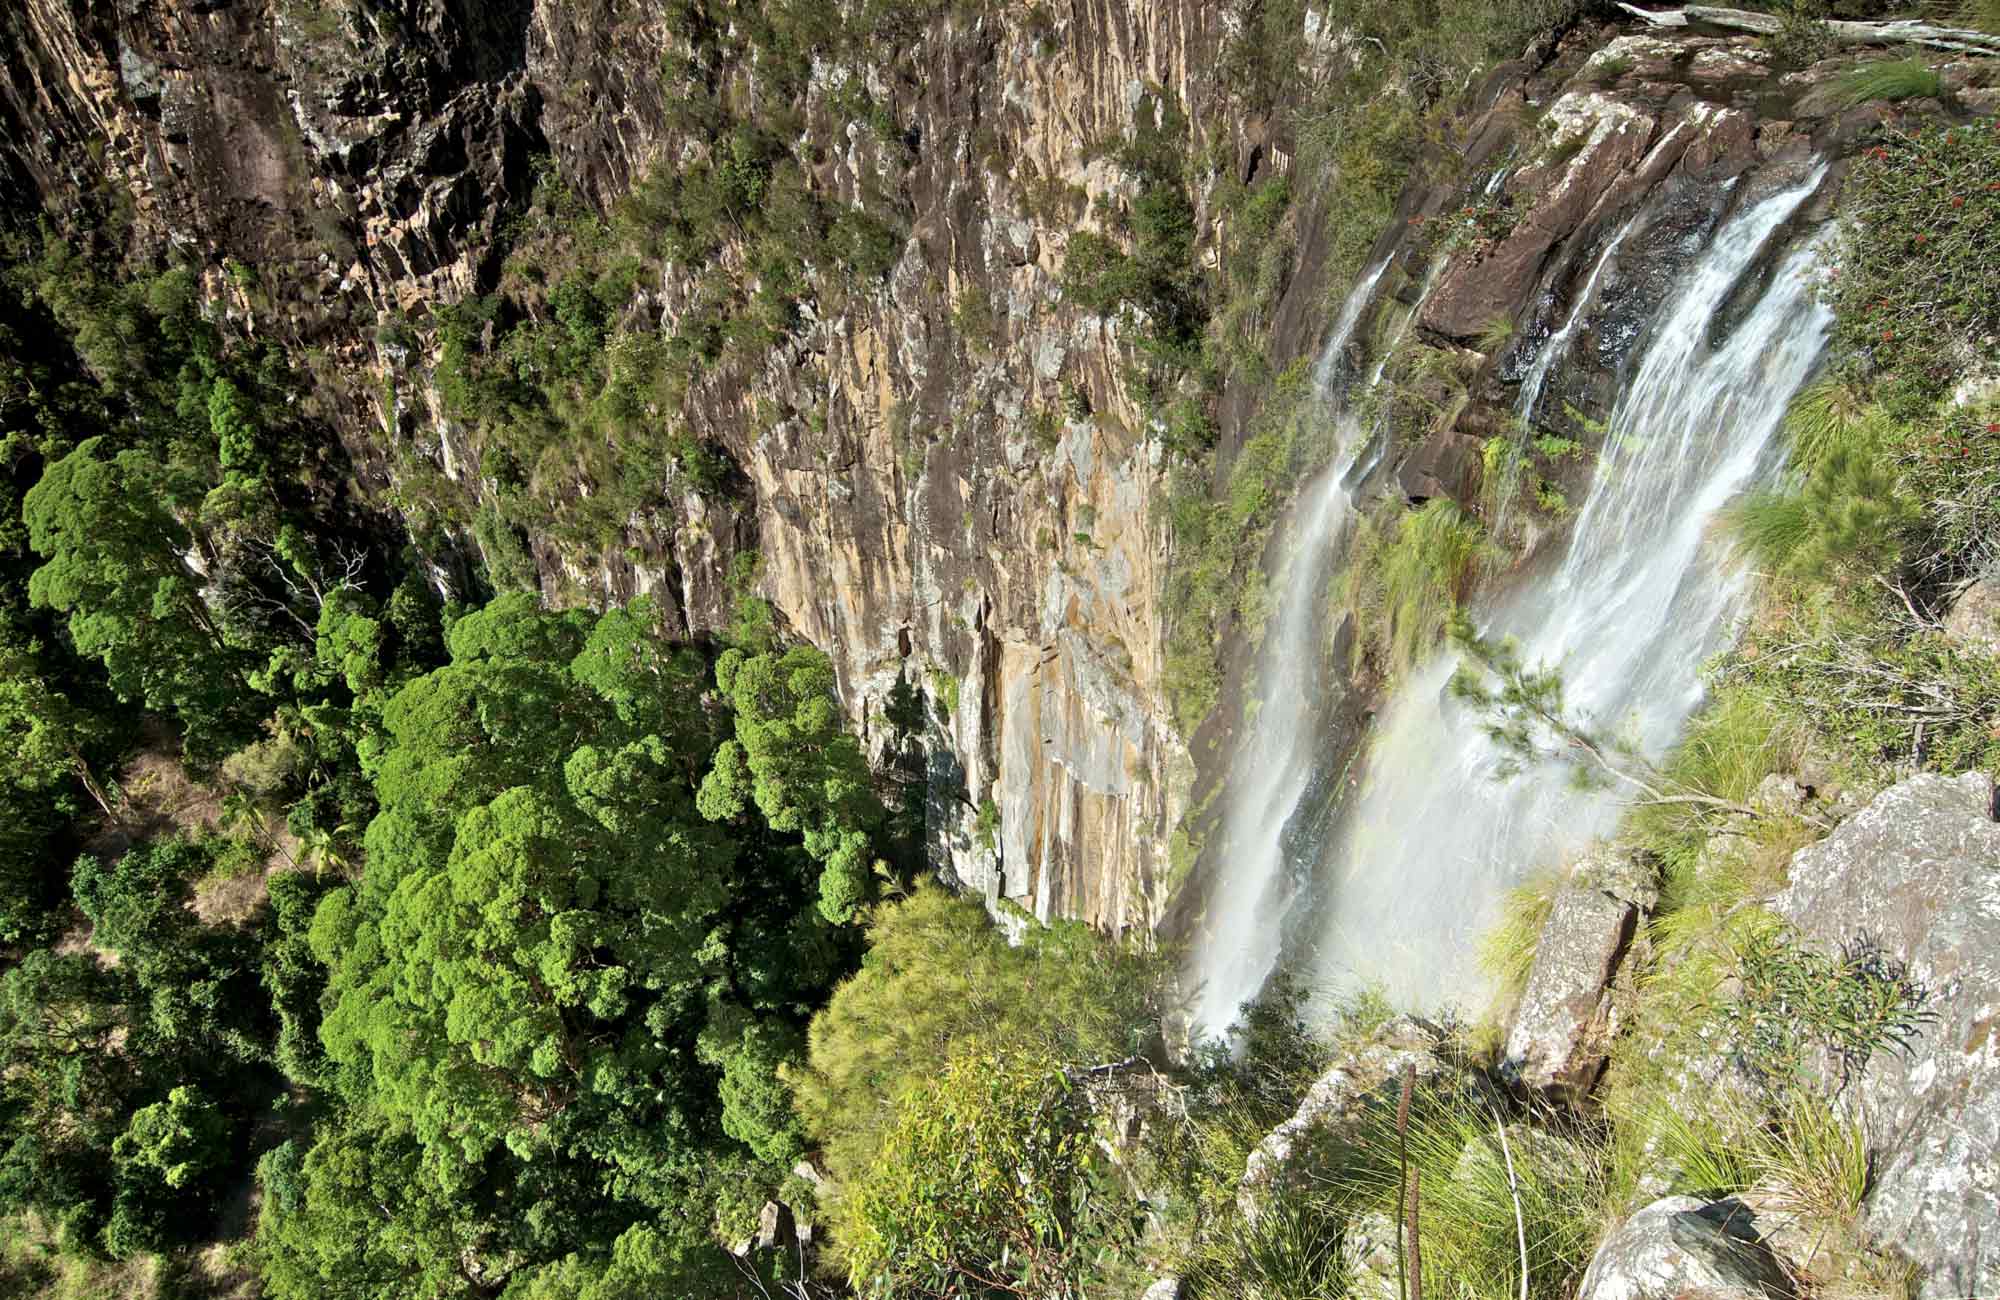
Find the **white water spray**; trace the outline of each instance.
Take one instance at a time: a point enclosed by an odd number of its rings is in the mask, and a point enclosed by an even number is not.
[[[1529,580],[1484,619],[1485,631],[1518,637],[1524,663],[1560,666],[1572,711],[1631,736],[1650,757],[1663,755],[1703,697],[1700,665],[1723,646],[1740,606],[1747,579],[1724,563],[1709,535],[1714,515],[1773,459],[1770,446],[1790,397],[1815,368],[1831,319],[1812,294],[1814,247],[1799,247],[1782,259],[1757,303],[1718,347],[1708,347],[1711,323],[1772,235],[1813,194],[1822,172],[1730,219],[1683,278],[1610,420],[1612,434],[1559,568]],[[1329,985],[1381,984],[1397,1003],[1421,1006],[1468,998],[1483,986],[1472,954],[1476,937],[1492,920],[1500,895],[1529,867],[1556,864],[1615,827],[1620,810],[1614,795],[1576,793],[1562,772],[1542,769],[1495,781],[1498,754],[1446,690],[1456,659],[1447,653],[1417,671],[1395,695],[1376,724],[1365,778],[1324,863],[1317,982]]]
[[[1227,1028],[1242,1002],[1256,994],[1277,959],[1277,944],[1259,942],[1269,918],[1284,911],[1289,896],[1285,826],[1312,781],[1318,757],[1321,685],[1320,628],[1328,566],[1353,511],[1347,478],[1370,441],[1352,417],[1343,391],[1342,366],[1344,352],[1389,263],[1386,259],[1367,274],[1349,295],[1312,373],[1319,403],[1338,431],[1331,463],[1301,493],[1286,572],[1279,578],[1283,597],[1262,654],[1256,728],[1237,755],[1230,776],[1223,826],[1229,878],[1212,898],[1195,954],[1195,1027],[1211,1034]]]

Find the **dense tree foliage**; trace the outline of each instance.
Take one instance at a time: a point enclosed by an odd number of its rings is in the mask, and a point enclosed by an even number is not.
[[[841,1240],[848,1268],[860,1294],[877,1297],[1010,1293],[1055,1297],[1081,1293],[1074,1280],[1087,1269],[1087,1259],[1130,1226],[1112,1222],[1123,1207],[1118,1196],[1098,1194],[1098,1185],[1113,1177],[1089,1123],[1087,1104],[1056,1061],[1046,1056],[994,1054],[969,1043],[958,1048],[939,1077],[917,1082],[901,1100],[885,1146],[848,1192],[853,1202],[850,1234]]]
[[[799,1107],[837,1180],[857,1177],[870,1166],[893,1123],[895,1105],[913,1083],[940,1077],[959,1043],[977,1040],[1067,1063],[1118,1060],[1142,1046],[1132,1036],[1158,1015],[1151,1002],[1158,987],[1147,958],[1106,945],[1081,925],[1029,930],[1020,945],[1010,945],[978,904],[927,885],[875,912],[862,969],[839,987],[824,1012],[811,1023],[810,1067],[795,1074]]]
[[[742,1236],[808,1146],[782,1072],[804,1061],[807,1023],[861,948],[855,918],[875,887],[883,812],[859,746],[843,731],[830,664],[815,651],[781,646],[768,619],[744,652],[672,644],[646,601],[600,614],[549,611],[523,592],[470,609],[434,594],[435,566],[353,527],[347,479],[320,457],[281,357],[203,317],[181,272],[121,284],[57,244],[6,270],[5,339],[65,339],[46,358],[21,341],[0,386],[13,526],[0,544],[0,942],[11,946],[0,969],[0,1211],[32,1210],[80,1257],[173,1251],[211,1237],[254,1166],[262,1193],[257,1253],[272,1296],[735,1296],[750,1282],[720,1244]],[[112,777],[137,745],[197,792],[192,818],[147,812]],[[252,899],[246,916],[200,901],[233,891]]]

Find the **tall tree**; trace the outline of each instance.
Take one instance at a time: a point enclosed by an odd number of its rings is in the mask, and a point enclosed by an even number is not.
[[[733,649],[722,654],[716,669],[717,683],[735,709],[734,738],[721,744],[701,791],[701,811],[718,821],[740,817],[751,802],[772,828],[801,833],[806,851],[822,864],[818,905],[829,922],[851,921],[870,895],[871,835],[884,813],[873,792],[867,763],[855,738],[843,729],[831,661],[813,647],[800,646],[752,656]]]
[[[226,643],[200,592],[200,577],[187,563],[194,539],[164,503],[168,472],[143,450],[111,453],[103,438],[90,438],[48,469],[23,502],[30,543],[45,561],[29,578],[31,602],[62,613],[78,653],[102,660],[120,697],[180,717],[193,742],[211,742],[237,721],[245,686],[238,653]]]
[[[85,748],[99,739],[103,728],[99,719],[74,705],[50,680],[45,666],[27,650],[0,643],[0,777],[26,790],[43,791],[72,779],[78,781],[108,818],[113,809],[85,754]]]

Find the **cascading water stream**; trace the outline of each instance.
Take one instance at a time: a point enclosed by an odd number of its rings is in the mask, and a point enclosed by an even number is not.
[[[1586,279],[1564,321],[1541,348],[1535,361],[1521,382],[1514,413],[1524,424],[1531,424],[1549,374],[1567,353],[1569,345],[1583,322],[1593,301],[1597,287],[1625,239],[1640,222],[1643,214],[1636,214],[1609,242]]]
[[[1345,350],[1390,261],[1384,260],[1359,282],[1346,301],[1312,373],[1319,402],[1336,424],[1337,442],[1331,462],[1305,489],[1294,521],[1289,570],[1281,582],[1284,595],[1261,657],[1257,730],[1235,759],[1222,829],[1230,863],[1228,885],[1213,897],[1197,950],[1196,1024],[1229,1023],[1237,1006],[1261,987],[1277,957],[1276,944],[1259,945],[1266,917],[1282,911],[1288,887],[1286,823],[1312,781],[1319,759],[1320,638],[1327,567],[1353,508],[1348,478],[1369,443],[1347,409],[1343,371]]]
[[[1817,189],[1823,170],[1744,211],[1727,222],[1681,280],[1610,420],[1612,433],[1559,567],[1526,581],[1484,619],[1485,631],[1516,637],[1526,664],[1561,666],[1570,711],[1632,739],[1652,758],[1665,753],[1703,697],[1700,666],[1725,643],[1747,584],[1709,537],[1715,513],[1776,460],[1771,446],[1788,401],[1817,365],[1831,319],[1811,290],[1817,246],[1807,243],[1782,256],[1760,298],[1719,346],[1709,347],[1711,324],[1774,235]],[[1528,867],[1557,864],[1615,828],[1620,808],[1615,793],[1579,794],[1563,772],[1544,768],[1496,781],[1497,752],[1447,690],[1456,656],[1442,654],[1412,676],[1379,717],[1367,760],[1368,776],[1324,860],[1316,973],[1322,986],[1380,985],[1400,1004],[1431,1005],[1468,996],[1482,986],[1471,951],[1503,893]]]
[[[1190,972],[1196,1003],[1190,1028],[1196,1037],[1223,1035],[1276,967],[1295,911],[1318,929],[1313,952],[1291,956],[1323,988],[1378,984],[1397,1002],[1418,1007],[1465,996],[1480,986],[1471,949],[1502,893],[1528,867],[1558,862],[1616,826],[1616,798],[1575,792],[1563,773],[1539,771],[1496,782],[1499,755],[1447,692],[1456,657],[1442,654],[1410,676],[1375,721],[1362,788],[1351,791],[1337,825],[1302,844],[1299,824],[1324,797],[1318,693],[1319,635],[1328,553],[1353,509],[1344,484],[1368,440],[1348,420],[1334,465],[1309,488],[1279,619],[1266,646],[1258,732],[1239,752],[1225,807],[1225,870]],[[1719,346],[1709,347],[1711,323],[1778,231],[1817,189],[1824,171],[1729,218],[1680,280],[1613,412],[1609,442],[1560,564],[1527,579],[1483,619],[1487,631],[1517,637],[1526,663],[1560,665],[1574,710],[1634,738],[1654,757],[1670,746],[1702,697],[1699,666],[1723,644],[1746,587],[1706,537],[1716,511],[1776,460],[1771,445],[1788,400],[1816,366],[1831,319],[1812,294],[1813,246],[1797,247],[1780,260],[1760,298]],[[1567,350],[1626,230],[1603,252],[1548,353]],[[1328,355],[1336,355],[1373,286],[1373,276],[1349,300]],[[1538,393],[1559,356],[1543,355],[1531,371]]]

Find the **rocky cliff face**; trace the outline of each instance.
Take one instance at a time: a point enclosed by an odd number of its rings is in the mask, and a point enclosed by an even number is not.
[[[967,885],[1053,915],[1145,925],[1157,909],[1165,838],[1182,809],[1186,755],[1158,700],[1163,533],[1149,510],[1161,453],[1121,375],[1125,355],[1109,320],[1062,307],[1055,285],[1065,239],[1098,200],[1129,192],[1131,180],[1102,152],[1140,121],[1209,95],[1222,18],[1214,5],[1079,3],[1027,25],[994,17],[929,23],[917,47],[868,75],[904,125],[902,142],[887,142],[832,108],[847,70],[815,67],[803,113],[819,186],[849,203],[886,191],[910,233],[884,285],[816,313],[755,372],[713,382],[690,404],[751,485],[745,497],[717,502],[659,483],[660,507],[599,552],[531,539],[550,598],[600,600],[654,592],[684,633],[715,629],[728,615],[724,577],[737,553],[761,556],[759,587],[791,630],[833,653],[855,719],[879,733],[882,701],[901,676],[930,695],[934,857]],[[600,208],[687,146],[665,114],[661,62],[678,44],[656,8],[622,3],[428,6],[415,18],[344,0],[195,5],[34,2],[2,19],[18,57],[1,87],[14,197],[58,211],[108,189],[137,246],[194,260],[221,309],[311,351],[318,403],[366,476],[386,487],[394,446],[408,439],[461,482],[478,459],[431,389],[427,344],[388,335],[379,324],[492,288],[500,227],[532,191],[534,159],[546,150],[567,183]],[[698,296],[703,268],[677,268],[650,291],[651,309],[667,327]],[[999,832],[974,837],[975,810],[991,799]],[[255,295],[223,270],[233,262],[255,272]],[[963,303],[986,318],[968,342]]]
[[[757,364],[711,371],[694,384],[682,413],[694,435],[727,451],[746,489],[716,497],[663,473],[648,505],[595,544],[529,539],[549,599],[599,601],[653,593],[682,633],[714,631],[730,617],[732,563],[754,550],[760,591],[790,629],[833,654],[849,711],[878,746],[889,744],[883,705],[900,680],[924,691],[933,861],[970,889],[1115,928],[1155,924],[1165,903],[1168,836],[1188,809],[1196,763],[1165,705],[1163,594],[1171,554],[1158,500],[1169,460],[1158,417],[1132,383],[1133,331],[1067,301],[1058,286],[1069,242],[1137,192],[1109,146],[1143,129],[1166,133],[1193,159],[1194,246],[1212,251],[1222,230],[1216,183],[1282,174],[1292,155],[1280,129],[1224,111],[1223,52],[1235,18],[1207,0],[1083,0],[1024,12],[925,13],[906,42],[870,62],[813,62],[791,119],[814,186],[838,204],[884,211],[908,235],[886,276],[854,293],[819,296]],[[0,74],[0,174],[15,201],[63,212],[91,203],[124,224],[132,250],[193,261],[217,309],[310,358],[317,414],[345,443],[362,482],[392,504],[398,468],[420,458],[477,500],[491,495],[477,442],[438,396],[430,308],[492,289],[508,223],[530,198],[544,154],[572,191],[602,211],[648,171],[692,156],[663,68],[684,45],[675,15],[626,0],[502,0],[389,8],[368,0],[26,0],[0,17],[13,58]],[[1587,27],[1535,64],[1510,65],[1467,100],[1462,167],[1405,195],[1400,213],[1434,222],[1394,236],[1412,292],[1449,213],[1471,198],[1501,222],[1454,243],[1420,317],[1422,347],[1476,360],[1477,376],[1444,415],[1401,431],[1399,481],[1408,496],[1472,492],[1478,440],[1511,402],[1534,346],[1566,316],[1604,242],[1642,205],[1673,208],[1624,282],[1600,289],[1581,363],[1549,378],[1547,403],[1598,411],[1681,247],[1731,204],[1857,130],[1862,119],[1817,120],[1792,108],[1805,81],[1775,72],[1749,38],[1633,36]],[[1344,217],[1307,211],[1301,253],[1280,269],[1277,362],[1311,350],[1321,324],[1317,229]],[[710,266],[668,266],[637,306],[669,330],[697,307]],[[717,93],[751,103],[771,84],[754,59]],[[1225,450],[1253,403],[1233,389],[1221,403]],[[896,129],[871,128],[848,109],[858,85]],[[1488,355],[1470,350],[1501,319],[1517,341]],[[1221,724],[1201,758],[1216,769],[1238,737]],[[1339,63],[1340,41],[1321,39],[1305,79]]]

